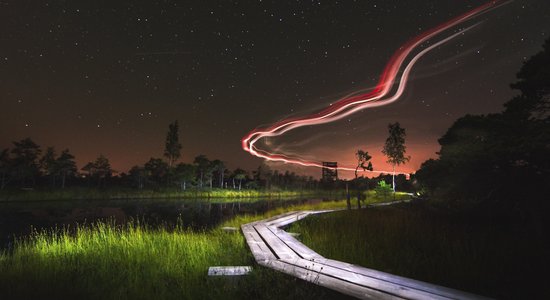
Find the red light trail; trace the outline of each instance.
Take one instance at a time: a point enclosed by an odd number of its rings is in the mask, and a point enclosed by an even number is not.
[[[403,68],[404,63],[414,50],[427,41],[448,30],[508,2],[496,1],[491,1],[468,12],[420,34],[406,43],[397,50],[386,65],[380,77],[378,84],[369,92],[344,97],[323,110],[319,112],[301,117],[283,119],[266,128],[253,130],[242,139],[242,148],[253,155],[271,161],[277,161],[311,167],[323,168],[322,162],[306,160],[299,157],[291,157],[281,153],[271,153],[266,150],[259,149],[255,144],[261,139],[267,137],[279,136],[295,128],[306,126],[323,124],[336,121],[363,109],[387,105],[397,101],[403,94],[411,71],[416,62],[423,56],[435,48],[442,45],[480,24],[475,24],[450,35],[432,44],[413,56]],[[355,171],[355,167],[347,166],[340,166],[337,170]],[[391,173],[391,171],[370,171],[376,173]],[[401,75],[397,81],[401,69]],[[390,94],[392,90],[396,91]]]

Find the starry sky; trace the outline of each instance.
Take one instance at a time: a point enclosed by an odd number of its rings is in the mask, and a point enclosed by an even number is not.
[[[153,157],[161,157],[168,124],[178,119],[183,150],[182,162],[191,162],[198,153],[224,160],[229,167],[256,168],[262,161],[241,150],[240,139],[255,127],[267,125],[283,118],[316,112],[350,92],[372,87],[389,58],[402,44],[423,31],[482,4],[484,0],[376,1],[261,1],[154,1],[40,1],[10,0],[0,2],[0,148],[10,147],[12,142],[29,136],[43,147],[70,148],[80,167],[102,153],[109,158],[114,169],[122,172]],[[550,37],[550,0],[516,0],[479,18],[480,26],[423,57],[414,68],[405,96],[392,105],[366,110],[334,123],[299,129],[267,142],[276,148],[319,160],[353,163],[355,149],[365,149],[372,155],[375,169],[388,169],[381,151],[387,132],[387,123],[398,121],[407,129],[407,153],[413,158],[399,171],[412,172],[439,150],[437,140],[456,119],[466,114],[482,114],[501,111],[502,105],[515,94],[509,87],[524,60],[539,51],[544,40]],[[320,170],[274,165],[274,168],[290,169],[305,174],[319,174]]]

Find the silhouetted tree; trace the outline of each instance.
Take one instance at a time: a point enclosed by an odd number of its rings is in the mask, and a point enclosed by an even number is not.
[[[25,186],[27,178],[31,180],[33,187],[35,183],[35,178],[39,173],[39,158],[41,151],[40,147],[29,138],[27,138],[17,142],[13,142],[14,148],[10,151],[13,156],[12,162],[13,162],[14,177],[21,181],[22,186]]]
[[[75,158],[69,151],[69,150],[65,148],[59,156],[56,161],[56,170],[57,174],[61,177],[61,188],[65,188],[66,182],[67,177],[75,175],[77,170],[76,164],[74,160]]]
[[[179,128],[177,120],[170,124],[169,125],[169,129],[166,137],[166,141],[165,146],[164,155],[168,160],[168,167],[172,167],[173,163],[178,160],[181,154],[181,150],[182,146],[179,142],[179,136],[178,132]]]
[[[138,189],[143,189],[145,182],[147,179],[147,170],[143,167],[138,166],[134,166],[129,170],[129,174],[132,179],[135,183],[137,185]]]
[[[11,160],[9,156],[9,149],[3,149],[0,153],[0,189],[4,189],[10,180],[9,175],[10,174]]]
[[[247,173],[245,170],[238,168],[233,171],[233,186],[235,189],[235,180],[239,181],[238,182],[238,190],[241,190],[242,185],[242,181],[246,179],[247,175]]]
[[[362,151],[364,150],[358,149],[355,155],[357,160],[357,165],[355,171],[355,177],[357,185],[357,202],[358,208],[362,208],[360,203],[361,199],[361,190],[360,185],[358,180],[358,169],[362,167],[363,171],[368,171],[366,170],[372,171],[373,169],[372,163],[370,161],[371,157],[368,153],[367,151]],[[368,189],[368,183],[366,186]]]
[[[199,187],[203,189],[204,179],[205,173],[207,173],[209,168],[210,168],[210,162],[206,156],[204,155],[199,155],[194,159],[194,163],[197,167],[197,170],[199,174]]]
[[[42,170],[44,175],[49,178],[53,188],[56,184],[56,178],[58,174],[57,165],[57,161],[55,150],[53,147],[47,147],[46,151],[40,160],[40,166]]]
[[[97,186],[105,185],[106,180],[112,176],[113,171],[111,167],[108,159],[101,153],[94,162],[90,162],[85,165],[82,169],[83,171],[87,172],[89,177],[93,179],[97,180]]]
[[[144,168],[147,172],[147,176],[151,182],[155,183],[155,185],[159,186],[167,176],[169,171],[169,165],[160,158],[151,158],[148,162],[145,163]]]
[[[226,168],[225,169],[225,164],[220,160],[217,159],[211,162],[211,167],[213,170],[218,176],[218,177],[220,188],[223,188],[224,179],[224,175]]]
[[[503,105],[507,108],[504,113],[514,115],[518,118],[523,119],[536,119],[549,121],[550,115],[550,71],[548,67],[550,64],[550,38],[543,44],[543,50],[527,60],[517,74],[518,81],[510,86],[514,89],[518,90],[522,93]]]
[[[254,171],[253,172],[253,177],[259,186],[263,186],[266,188],[270,188],[270,180],[273,173],[271,169],[267,164],[263,163]]]
[[[371,157],[368,153],[367,151],[364,151],[360,149],[359,151],[358,149],[355,155],[357,160],[357,165],[355,171],[355,178],[359,177],[358,176],[358,169],[362,167],[363,171],[368,171],[366,170],[372,171],[373,169],[372,163],[370,161]]]
[[[186,190],[187,186],[187,183],[189,183],[193,181],[195,177],[196,171],[196,166],[189,164],[188,164],[181,163],[176,166],[175,171],[175,177],[179,184],[181,190]]]
[[[394,193],[396,189],[395,184],[395,167],[402,164],[406,163],[410,160],[410,156],[405,156],[406,148],[405,143],[405,139],[406,133],[404,128],[402,128],[398,122],[388,125],[389,136],[386,140],[382,153],[388,157],[387,163],[392,164],[393,170],[393,174],[392,185]]]

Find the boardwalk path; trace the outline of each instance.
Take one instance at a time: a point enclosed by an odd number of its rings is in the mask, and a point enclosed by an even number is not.
[[[386,273],[326,258],[307,247],[280,228],[313,214],[324,213],[330,211],[299,211],[282,214],[268,219],[242,225],[242,230],[248,244],[258,264],[280,271],[315,284],[322,286],[362,299],[487,299],[476,295],[444,287]]]

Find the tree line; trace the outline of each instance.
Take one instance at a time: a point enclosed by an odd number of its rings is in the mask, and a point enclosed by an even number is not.
[[[0,189],[10,188],[32,188],[36,187],[65,188],[70,181],[73,185],[103,188],[109,186],[117,186],[147,189],[175,188],[183,191],[192,188],[218,188],[239,190],[244,189],[274,188],[287,189],[313,189],[319,187],[319,181],[310,176],[301,176],[289,171],[281,172],[270,168],[264,163],[250,173],[242,168],[230,170],[226,167],[226,163],[218,159],[211,160],[205,155],[197,155],[191,163],[178,162],[181,156],[182,145],[179,141],[178,122],[169,123],[163,158],[151,158],[143,164],[134,166],[126,173],[119,173],[112,169],[109,159],[105,155],[101,154],[93,161],[87,163],[78,171],[74,156],[67,148],[59,153],[52,147],[47,147],[45,151],[37,144],[29,138],[13,142],[13,148],[0,150]]]

